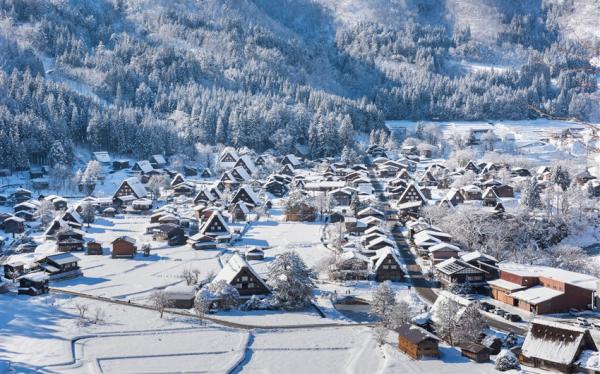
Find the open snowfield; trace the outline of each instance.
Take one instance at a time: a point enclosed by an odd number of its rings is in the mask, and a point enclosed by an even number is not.
[[[120,306],[82,298],[50,295],[33,298],[0,294],[0,322],[3,327],[0,331],[0,368],[6,367],[8,361],[22,373],[50,372],[55,373],[128,373],[195,372],[286,373],[383,373],[394,372],[427,373],[454,373],[458,372],[481,373],[493,372],[493,363],[477,364],[461,357],[459,351],[443,346],[441,360],[415,361],[396,351],[396,334],[389,333],[387,345],[382,348],[377,347],[370,328],[354,326],[292,329],[242,330],[227,328],[215,325],[200,326],[197,321],[167,314],[162,320],[156,312],[128,306]],[[80,323],[76,308],[77,304],[89,304],[88,317],[99,307],[106,313],[101,324]],[[75,340],[73,353],[71,346],[71,339]]]
[[[92,238],[101,243],[105,249],[105,256],[87,256],[82,253],[75,254],[81,258],[80,266],[85,276],[55,283],[55,287],[83,293],[132,301],[144,299],[155,289],[164,287],[182,282],[180,275],[182,270],[188,268],[201,270],[204,277],[210,272],[218,272],[221,267],[219,261],[220,251],[196,251],[187,246],[169,247],[161,243],[152,241],[150,236],[142,235],[149,223],[149,218],[144,216],[126,216],[122,218],[100,218],[89,228],[86,237]],[[134,259],[112,259],[108,254],[108,249],[113,240],[123,234],[138,239],[138,246],[140,240],[144,240],[152,244],[153,248],[150,257],[145,257],[139,252]]]
[[[275,259],[275,257],[281,253],[291,250],[296,251],[310,268],[325,257],[329,256],[333,253],[323,246],[320,240],[323,225],[317,222],[281,222],[274,219],[268,220],[253,222],[250,228],[241,241],[235,246],[254,246],[266,247],[264,261],[249,261],[260,274],[265,275],[268,269],[268,263]]]

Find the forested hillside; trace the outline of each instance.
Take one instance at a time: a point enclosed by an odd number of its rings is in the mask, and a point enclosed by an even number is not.
[[[295,144],[308,144],[313,157],[334,155],[353,142],[350,130],[365,132],[382,127],[385,119],[511,119],[536,117],[530,105],[552,115],[595,119],[598,101],[597,83],[598,37],[594,28],[573,28],[569,15],[581,17],[581,1],[533,1],[524,6],[518,1],[355,0],[351,1],[315,0],[93,0],[0,0],[0,165],[15,168],[24,167],[32,157],[44,158],[52,146],[64,149],[68,159],[75,144],[142,156],[154,153],[194,152],[195,143],[222,144],[288,152]],[[586,15],[600,10],[589,6]],[[490,25],[484,33],[481,21]]]

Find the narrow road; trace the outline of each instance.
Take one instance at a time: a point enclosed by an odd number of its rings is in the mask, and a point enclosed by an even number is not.
[[[398,247],[399,253],[403,259],[407,267],[411,285],[419,297],[428,303],[433,304],[437,298],[437,294],[432,290],[433,286],[430,281],[425,278],[422,272],[421,266],[417,264],[415,257],[410,251],[409,246],[400,230],[400,226],[395,225],[392,231],[393,237]]]

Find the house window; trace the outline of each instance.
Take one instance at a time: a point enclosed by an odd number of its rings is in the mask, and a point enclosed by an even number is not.
[[[251,281],[248,285],[248,288],[254,288],[255,286],[256,285],[252,282]]]
[[[383,265],[383,269],[386,270],[390,267],[387,265]]]
[[[247,282],[248,281],[248,277],[246,276],[242,276],[242,282]]]
[[[393,270],[397,269],[397,266],[395,265],[390,265],[390,269],[394,269]]]
[[[240,283],[235,283],[234,286],[236,289],[240,289],[242,288],[242,284]]]

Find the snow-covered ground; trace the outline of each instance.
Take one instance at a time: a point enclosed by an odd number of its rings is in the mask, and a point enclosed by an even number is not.
[[[353,326],[291,329],[241,330],[212,325],[202,326],[194,319],[167,315],[162,319],[153,311],[67,296],[42,296],[35,298],[0,294],[0,324],[0,362],[6,367],[7,361],[21,373],[52,372],[63,373],[204,372],[240,372],[247,373],[268,372],[299,373],[382,373],[395,372],[428,373],[433,372],[448,373],[463,372],[484,373],[493,372],[493,363],[477,364],[461,357],[456,349],[443,346],[440,360],[415,361],[397,351],[397,335],[389,333],[387,345],[380,348],[374,341],[371,328]],[[102,324],[79,323],[76,304],[86,304],[90,307],[87,316],[91,316],[98,307],[105,312]]]

